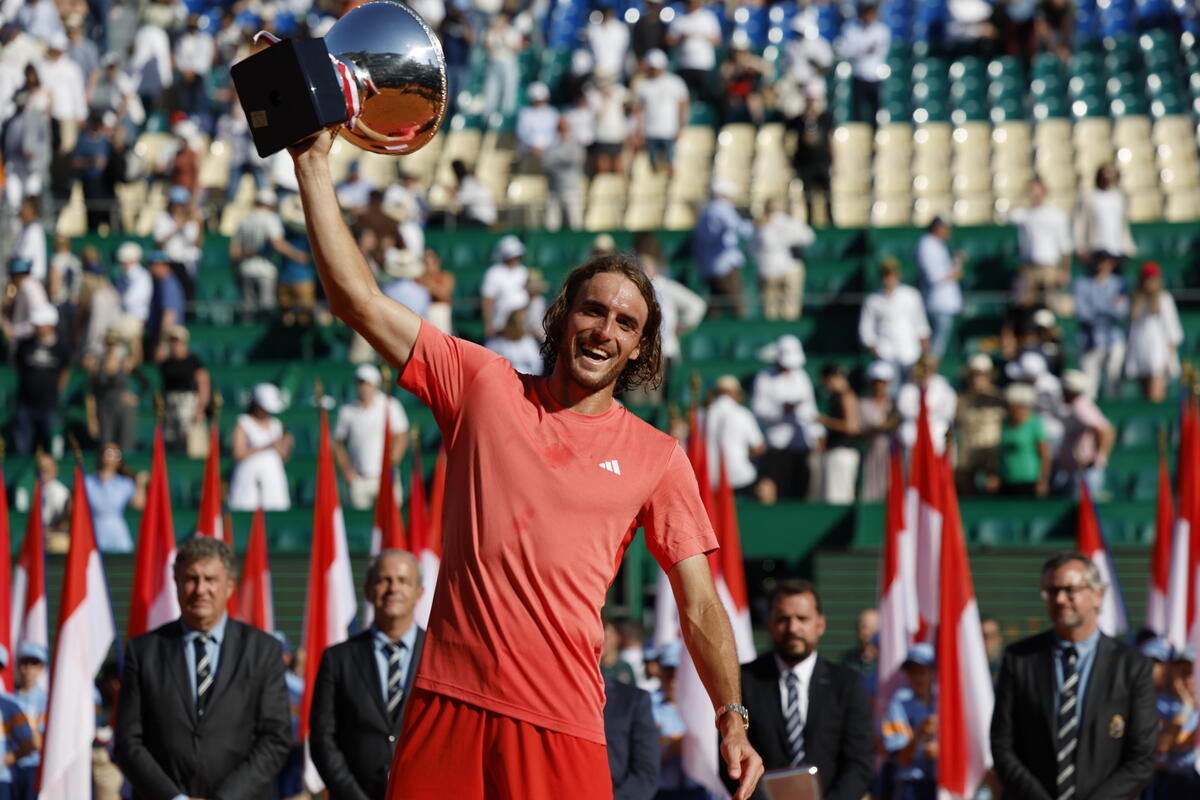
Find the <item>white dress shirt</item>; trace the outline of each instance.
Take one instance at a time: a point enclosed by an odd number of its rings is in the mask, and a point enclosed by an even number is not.
[[[51,97],[50,114],[55,120],[82,122],[87,119],[87,105],[85,89],[85,78],[78,64],[63,54],[55,59],[45,59],[38,66],[37,70],[43,86],[47,87]]]
[[[660,273],[651,279],[662,313],[660,329],[663,356],[667,359],[678,359],[681,354],[679,331],[693,329],[700,323],[707,311],[707,303],[704,298],[682,284]]]
[[[824,427],[817,422],[818,412],[813,385],[804,369],[782,370],[777,366],[758,373],[754,381],[751,407],[763,428],[769,447],[778,450],[811,450],[824,433]]]
[[[930,330],[921,296],[913,287],[900,284],[890,294],[883,291],[874,292],[866,298],[860,315],[859,332],[860,340],[864,347],[874,349],[880,359],[895,362],[907,367],[915,363],[921,355],[921,341],[930,337]]]
[[[688,90],[681,78],[671,73],[665,72],[657,76],[645,78],[637,84],[635,92],[642,115],[642,130],[645,138],[656,139],[673,140],[679,135],[681,119],[681,104],[689,98]]]
[[[192,33],[184,33],[180,38],[175,49],[175,67],[181,72],[191,72],[199,76],[205,76],[212,68],[215,52],[215,45],[211,36],[204,32],[199,31]]]
[[[516,132],[519,145],[522,150],[546,150],[557,142],[559,113],[555,108],[548,105],[526,107],[519,111]]]
[[[594,60],[596,69],[604,69],[619,77],[624,71],[624,64],[630,41],[630,33],[628,25],[615,16],[610,20],[588,25],[585,30],[585,37]]]
[[[957,410],[957,395],[946,379],[938,373],[930,377],[925,388],[927,410],[931,436],[935,452],[939,454],[944,452],[947,433],[954,422]],[[916,441],[917,420],[920,407],[920,388],[915,383],[907,382],[901,388],[897,396],[896,409],[901,418],[899,430],[900,440],[906,449],[911,449]]]
[[[853,74],[855,78],[870,82],[882,81],[887,54],[890,44],[891,34],[889,28],[882,22],[878,20],[865,27],[858,21],[853,21],[844,27],[837,49],[840,57],[852,62]]]
[[[1043,203],[1036,206],[1014,209],[1010,214],[1010,219],[1018,228],[1019,253],[1023,263],[1038,266],[1058,266],[1064,256],[1070,254],[1073,246],[1069,220],[1064,211],[1049,203]]]
[[[677,62],[680,69],[711,70],[716,66],[715,43],[721,41],[721,25],[715,14],[707,8],[700,8],[694,11],[680,15],[670,24],[669,33],[680,38],[677,50]]]
[[[393,437],[407,433],[409,429],[409,420],[399,401],[386,395],[383,391],[377,391],[369,405],[364,406],[358,401],[340,406],[336,421],[333,439],[344,443],[350,464],[361,478],[378,478],[381,470],[385,445],[385,403],[387,408],[389,432]]]
[[[921,280],[923,299],[927,312],[933,314],[957,315],[963,310],[963,298],[959,280],[948,278],[957,267],[945,241],[931,233],[926,233],[919,241],[916,253],[918,267]]]
[[[758,227],[752,242],[752,248],[757,264],[758,278],[766,280],[784,277],[800,263],[793,255],[793,248],[810,246],[815,240],[815,233],[811,227],[782,211],[776,211],[770,215],[762,225]]]
[[[35,220],[23,227],[13,247],[12,256],[28,259],[31,263],[31,277],[41,282],[45,282],[48,277],[48,260],[46,240],[46,235],[43,227],[39,221]]]
[[[750,450],[764,445],[764,437],[752,412],[727,394],[721,394],[714,399],[707,409],[705,427],[708,445],[708,458],[711,485],[715,488],[719,484],[720,462],[724,463],[728,482],[733,489],[741,489],[754,483],[757,478],[757,471],[750,459]]]
[[[147,269],[139,264],[134,264],[125,274],[126,282],[121,294],[122,310],[126,313],[144,322],[148,319],[153,292],[153,280]]]
[[[774,656],[779,672],[780,701],[785,721],[788,710],[787,695],[787,680],[789,673],[795,674],[798,680],[798,697],[800,714],[802,725],[806,723],[808,714],[809,690],[816,661],[817,653],[814,651],[793,667],[788,667],[778,655]]]
[[[1103,250],[1115,255],[1130,255],[1134,250],[1128,238],[1125,197],[1117,188],[1102,191],[1097,190],[1085,195],[1081,201],[1076,223],[1075,238],[1078,246],[1092,252]]]

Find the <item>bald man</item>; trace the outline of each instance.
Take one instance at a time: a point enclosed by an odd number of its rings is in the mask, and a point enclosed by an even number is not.
[[[364,594],[373,611],[373,623],[367,630],[324,652],[316,682],[310,716],[312,758],[328,789],[331,800],[383,800],[386,794],[389,764],[400,734],[403,711],[421,653],[425,632],[415,621],[414,610],[424,591],[420,565],[410,552],[386,549],[369,562],[364,582]]]

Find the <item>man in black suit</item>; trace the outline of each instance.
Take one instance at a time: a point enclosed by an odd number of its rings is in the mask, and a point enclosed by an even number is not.
[[[235,582],[232,553],[222,541],[198,536],[183,543],[178,549],[173,573],[182,617],[128,642],[117,712],[114,759],[132,785],[135,800],[182,800],[204,798],[224,800],[261,800],[283,763],[290,745],[289,707],[280,645],[271,635],[229,618],[225,610]]]
[[[803,764],[816,766],[824,799],[830,800],[859,800],[868,790],[873,776],[871,708],[860,674],[817,654],[817,646],[826,626],[816,586],[806,580],[786,580],[779,583],[769,597],[768,630],[773,643],[773,651],[742,667],[743,698],[753,716],[748,734],[753,748],[760,753],[768,770],[786,768]]]
[[[639,688],[605,677],[605,691],[604,724],[610,770],[612,776],[614,800],[651,800],[657,793],[660,761],[660,747],[658,731],[653,714],[650,695]]]
[[[1063,552],[1049,559],[1042,568],[1041,589],[1053,628],[1007,647],[1000,667],[991,730],[991,744],[995,767],[1006,796],[1035,800],[1135,798],[1153,775],[1157,725],[1156,702],[1150,661],[1130,647],[1099,632],[1097,620],[1105,589],[1099,570],[1083,553]]]
[[[373,610],[373,624],[365,631],[325,651],[316,680],[310,716],[312,758],[329,791],[331,800],[383,800],[386,794],[389,765],[400,732],[403,711],[420,658],[425,632],[414,621],[415,606],[424,592],[420,567],[413,554],[398,550],[384,550],[368,564],[363,591]]]

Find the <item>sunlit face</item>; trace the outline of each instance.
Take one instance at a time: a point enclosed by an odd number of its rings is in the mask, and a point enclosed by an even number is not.
[[[214,556],[191,563],[184,568],[175,576],[177,595],[183,621],[190,628],[201,631],[208,631],[219,622],[226,612],[227,604],[234,588],[234,580],[219,557]]]
[[[1049,618],[1060,633],[1086,626],[1095,622],[1103,597],[1103,589],[1094,589],[1088,584],[1086,567],[1082,562],[1071,561],[1043,575],[1041,587]]]
[[[45,664],[39,660],[32,658],[25,658],[18,662],[17,669],[21,688],[28,688],[36,686],[45,668]]]
[[[408,619],[413,615],[416,604],[424,593],[418,568],[414,559],[408,556],[393,553],[381,556],[371,580],[365,587],[366,600],[373,606],[375,619],[382,623]]]
[[[878,631],[879,627],[879,617],[878,612],[874,609],[865,609],[860,614],[857,621],[856,630],[858,641],[862,644],[867,644]]]
[[[357,395],[361,403],[365,405],[371,402],[374,398],[377,391],[377,387],[372,382],[359,380],[356,384]]]
[[[826,628],[826,619],[817,610],[814,596],[809,592],[778,597],[771,609],[767,625],[776,653],[786,664],[793,665],[808,657],[815,650]]]
[[[572,382],[592,392],[615,384],[628,362],[640,355],[642,332],[649,313],[647,304],[637,287],[631,280],[617,273],[600,273],[590,278],[579,288],[574,301],[566,316],[556,369],[563,368]]]
[[[900,284],[900,277],[898,272],[894,270],[885,270],[881,276],[881,281],[885,290],[889,292],[895,289]]]

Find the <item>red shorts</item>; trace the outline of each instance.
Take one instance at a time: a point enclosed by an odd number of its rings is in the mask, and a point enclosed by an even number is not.
[[[387,800],[508,800],[515,797],[524,800],[612,800],[613,794],[606,747],[602,744],[550,730],[416,687],[409,697],[403,731],[392,761]]]

